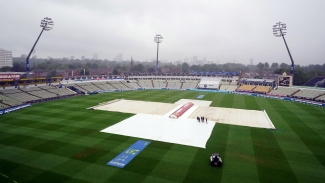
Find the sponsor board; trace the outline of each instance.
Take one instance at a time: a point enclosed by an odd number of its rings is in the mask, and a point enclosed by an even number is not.
[[[199,95],[197,98],[201,99],[202,98],[206,95]]]
[[[113,159],[106,164],[107,165],[114,166],[119,168],[123,168],[136,156],[146,147],[151,143],[148,141],[138,140],[138,141],[128,148],[121,153]]]
[[[32,105],[28,104],[24,104],[22,105],[13,107],[5,109],[0,110],[0,115],[12,112],[13,111],[21,109]]]

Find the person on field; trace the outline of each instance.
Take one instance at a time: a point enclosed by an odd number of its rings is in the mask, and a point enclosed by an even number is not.
[[[205,118],[206,122],[207,124],[207,118]]]
[[[197,121],[200,122],[200,118],[198,117],[197,116]]]

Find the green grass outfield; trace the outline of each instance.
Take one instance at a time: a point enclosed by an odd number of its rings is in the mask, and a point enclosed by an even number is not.
[[[183,91],[145,90],[141,91],[117,92],[71,98],[37,104],[21,110],[0,116],[0,182],[37,182],[44,183],[53,182],[57,183],[66,182],[91,182],[95,183],[108,182],[155,182],[223,182],[227,183],[232,182],[240,183],[245,182],[307,182],[312,183],[325,181],[325,108],[291,102],[240,95]],[[99,103],[119,98],[163,102],[174,102],[180,99],[194,99],[201,94],[205,95],[202,100],[212,100],[212,106],[259,110],[265,109],[277,129],[276,131],[255,128],[221,124],[215,126],[205,149],[198,148],[154,141],[136,157],[124,169],[108,166],[105,164],[139,139],[131,137],[98,132],[101,130],[133,115],[130,114],[92,110],[85,109]],[[220,153],[225,165],[221,168],[211,167],[209,163],[209,157],[212,152]]]

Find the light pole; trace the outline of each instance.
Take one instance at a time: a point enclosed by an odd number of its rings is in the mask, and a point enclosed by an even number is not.
[[[290,58],[291,60],[291,74],[294,75],[294,62],[289,49],[285,39],[284,34],[285,36],[287,32],[286,31],[286,24],[281,22],[277,22],[276,25],[273,25],[273,32],[274,36],[278,37],[282,37],[284,41],[286,47]]]
[[[156,68],[156,72],[158,75],[158,57],[159,43],[162,43],[163,39],[163,37],[159,34],[157,34],[154,38],[154,40],[157,44],[157,53]]]
[[[52,29],[54,24],[54,23],[51,18],[50,18],[47,17],[42,20],[41,19],[41,23],[40,27],[42,27],[42,30],[33,46],[31,50],[26,59],[26,65],[27,79],[29,79],[29,60],[30,56],[34,49],[37,43],[43,32],[44,31],[48,31]]]

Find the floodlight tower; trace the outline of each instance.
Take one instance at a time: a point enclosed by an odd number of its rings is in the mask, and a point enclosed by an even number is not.
[[[44,31],[48,31],[52,29],[54,27],[51,27],[55,24],[54,23],[51,18],[45,17],[42,21],[41,19],[41,23],[40,27],[42,27],[42,30],[33,46],[31,50],[26,59],[26,65],[27,79],[29,79],[29,60],[30,56],[34,49],[37,43],[43,32]]]
[[[281,22],[277,22],[276,25],[273,25],[273,32],[274,36],[278,37],[282,37],[284,41],[286,47],[290,58],[291,60],[291,74],[294,75],[294,62],[289,49],[285,39],[284,34],[285,36],[287,32],[286,31],[286,24]]]
[[[162,43],[163,39],[163,37],[159,34],[157,34],[154,38],[154,40],[157,44],[157,53],[156,68],[156,72],[158,75],[158,55],[159,47],[159,43]]]

